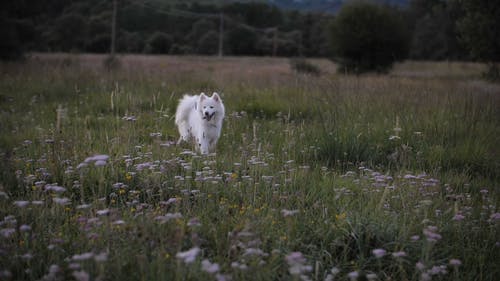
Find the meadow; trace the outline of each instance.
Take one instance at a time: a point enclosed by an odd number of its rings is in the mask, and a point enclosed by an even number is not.
[[[482,64],[451,62],[403,62],[386,75],[351,76],[337,73],[334,63],[324,59],[307,59],[319,72],[299,72],[287,58],[136,56],[119,56],[118,63],[105,63],[106,56],[77,54],[34,54],[22,63],[0,63],[0,280],[498,280],[500,255],[500,85],[481,80]],[[200,92],[221,94],[226,107],[226,117],[216,154],[198,156],[189,145],[175,145],[178,135],[173,118],[177,101],[186,93],[196,94]]]

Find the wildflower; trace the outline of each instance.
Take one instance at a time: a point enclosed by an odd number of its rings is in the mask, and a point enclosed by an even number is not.
[[[292,216],[300,212],[298,211],[300,210],[291,210],[283,209],[282,211],[281,209],[281,214],[285,217]]]
[[[187,224],[189,226],[200,226],[202,225],[199,219],[197,218],[193,218],[189,220]]]
[[[89,204],[83,204],[79,205],[75,208],[78,209],[87,209],[91,207],[91,205]]]
[[[75,280],[80,281],[86,281],[90,280],[90,277],[88,273],[82,270],[83,271],[74,271],[73,274],[72,274],[75,279]]]
[[[373,273],[368,273],[370,274],[366,274],[366,279],[370,281],[372,280],[376,280],[377,278],[377,274]]]
[[[464,219],[466,219],[464,218],[466,217],[461,214],[457,214],[451,219],[454,221],[462,221]]]
[[[196,247],[194,247],[189,250],[184,252],[180,252],[176,254],[176,258],[181,259],[184,263],[189,264],[194,262],[197,256],[200,252],[201,251],[200,248]]]
[[[95,156],[88,157],[83,161],[86,163],[100,161],[106,161],[110,158],[109,157],[108,155],[93,155]]]
[[[357,271],[353,271],[347,274],[348,278],[352,281],[357,280],[359,276],[359,273]]]
[[[16,207],[23,208],[29,205],[30,202],[28,201],[14,201],[13,203]]]
[[[32,259],[33,257],[34,256],[30,253],[27,253],[21,256],[22,259],[27,261]]]
[[[61,198],[57,197],[53,197],[55,198],[52,198],[52,201],[56,204],[64,206],[70,204],[71,202],[71,200],[69,198],[65,197]]]
[[[457,267],[461,265],[462,264],[460,260],[458,259],[450,259],[449,264],[452,266]]]
[[[66,188],[62,187],[63,186],[53,185],[46,185],[45,187],[45,191],[51,191],[57,193],[62,193],[66,191]]]
[[[83,261],[91,259],[94,255],[92,252],[88,252],[86,253],[73,255],[72,260],[75,261]]]
[[[99,216],[101,216],[108,215],[110,211],[109,209],[101,209],[103,210],[99,210],[95,213]]]
[[[338,220],[344,220],[346,217],[346,213],[342,213],[340,214],[336,214],[335,216],[337,221]]]
[[[440,274],[444,275],[447,274],[447,271],[445,266],[433,266],[429,271],[428,269],[428,273],[430,273],[430,275],[436,275]]]
[[[303,256],[301,252],[293,252],[286,256],[285,255],[285,259],[289,266],[290,266],[289,270],[290,274],[295,275],[301,275],[308,272],[312,271],[312,267],[310,265],[306,265],[306,260]]]
[[[98,167],[103,166],[104,166],[108,163],[107,162],[102,160],[97,160],[99,161],[95,161],[94,165]]]
[[[416,263],[415,267],[419,270],[421,271],[425,269],[425,265],[423,263],[419,261],[419,262]]]
[[[167,213],[167,214],[163,216],[159,216],[155,217],[155,221],[156,220],[160,221],[160,223],[165,223],[171,220],[176,219],[181,219],[183,217],[182,214],[177,212],[178,213]]]
[[[436,242],[442,238],[442,236],[441,235],[437,233],[437,227],[433,226],[427,226],[423,231],[423,233],[426,237],[428,242]]]
[[[420,236],[418,235],[413,235],[413,237],[412,235],[410,239],[415,242],[416,240],[417,242],[420,238]]]
[[[31,230],[31,226],[24,224],[19,227],[20,232],[27,232]]]
[[[398,258],[407,256],[406,252],[402,251],[397,251],[399,252],[394,252],[393,251],[392,256]]]
[[[430,275],[427,273],[423,272],[422,271],[420,280],[423,281],[430,281],[432,279]]]
[[[217,281],[229,281],[231,280],[231,276],[230,275],[217,273],[215,276]]]
[[[87,157],[84,161],[84,162],[77,166],[78,169],[87,165],[93,162],[95,166],[102,166],[106,165],[109,158],[109,156],[108,155],[100,154],[89,157]]]
[[[494,222],[499,221],[500,221],[500,213],[494,213],[490,215],[490,221]]]
[[[243,256],[267,256],[269,255],[262,250],[257,248],[248,248],[244,250]]]
[[[335,277],[339,272],[340,274],[340,269],[336,268],[338,267],[333,267],[330,272],[332,272],[326,276],[324,281],[333,281]]]
[[[220,266],[216,263],[211,263],[208,259],[204,259],[202,262],[202,270],[208,273],[212,274],[216,273],[220,270]]]
[[[376,249],[372,250],[373,255],[377,258],[380,258],[386,255],[386,250],[379,248],[381,249]]]
[[[103,253],[100,253],[94,256],[94,260],[99,263],[107,261],[108,257],[108,254],[105,252],[101,252]]]

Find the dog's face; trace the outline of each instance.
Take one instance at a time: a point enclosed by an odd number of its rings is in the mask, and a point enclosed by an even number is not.
[[[208,97],[203,93],[201,93],[199,99],[199,110],[203,119],[209,121],[213,119],[216,115],[221,107],[221,100],[218,94],[217,93],[213,93],[212,97]]]

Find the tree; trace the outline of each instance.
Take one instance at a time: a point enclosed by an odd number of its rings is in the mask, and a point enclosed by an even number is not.
[[[331,29],[331,45],[334,57],[340,64],[339,68],[343,71],[358,73],[370,71],[384,72],[390,69],[395,61],[401,60],[407,57],[409,46],[409,33],[403,20],[397,10],[390,8],[366,2],[354,2],[343,7],[333,22]]]
[[[238,26],[227,33],[227,44],[229,49],[232,54],[237,55],[250,55],[256,53],[257,36],[256,32],[250,28],[246,26]]]
[[[461,0],[460,2],[464,10],[465,14],[457,23],[461,41],[468,50],[473,58],[480,61],[485,62],[489,64],[488,77],[496,80],[500,79],[500,69],[498,64],[500,60],[500,3],[496,0]]]
[[[171,36],[165,33],[161,32],[154,32],[149,38],[146,45],[145,50],[146,53],[158,54],[162,54],[168,53],[171,47],[173,41]]]

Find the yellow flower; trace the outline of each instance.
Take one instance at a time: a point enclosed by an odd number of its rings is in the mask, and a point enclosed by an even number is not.
[[[127,181],[130,181],[132,179],[132,175],[130,173],[126,173],[125,177]]]
[[[336,219],[339,220],[344,220],[346,218],[346,214],[345,212],[340,214],[335,215]]]
[[[120,195],[124,195],[126,192],[126,190],[124,189],[120,189],[119,192]]]

